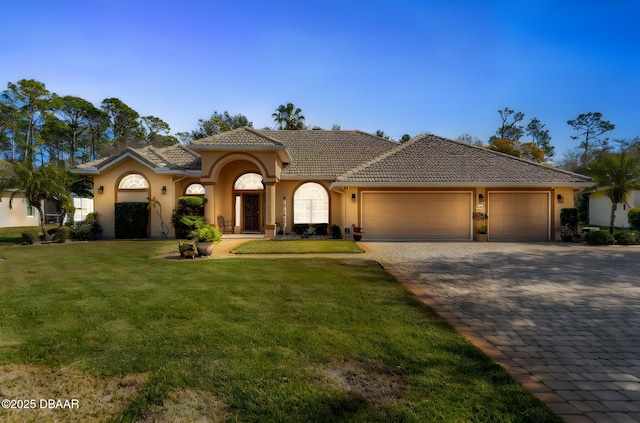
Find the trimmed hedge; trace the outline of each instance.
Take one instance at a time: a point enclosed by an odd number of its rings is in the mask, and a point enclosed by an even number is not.
[[[148,234],[149,214],[148,203],[144,202],[128,202],[124,203],[115,203],[115,237],[119,239],[124,239],[147,238]]]
[[[34,229],[30,229],[21,233],[22,239],[23,239],[23,243],[28,244],[33,244],[41,241],[41,232],[38,230]]]
[[[204,217],[204,207],[207,201],[207,198],[196,196],[186,196],[182,197],[179,197],[177,203],[177,208],[172,215],[171,218],[172,225],[174,226],[176,238],[183,239],[188,238],[190,232],[198,227],[202,227],[207,223]]]
[[[622,245],[633,245],[637,244],[638,238],[638,234],[634,231],[619,231],[614,233],[614,237],[617,244]]]
[[[310,235],[320,235],[324,236],[328,235],[329,225],[325,223],[323,224],[294,224],[292,229],[295,234],[302,235],[303,233],[307,233]]]
[[[596,231],[585,233],[585,239],[586,243],[590,245],[613,245],[615,242],[615,237],[606,230],[599,230],[601,231]]]

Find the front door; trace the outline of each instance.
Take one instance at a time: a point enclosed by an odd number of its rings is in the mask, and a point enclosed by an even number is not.
[[[261,222],[260,216],[261,194],[248,194],[243,194],[243,202],[244,208],[243,212],[244,218],[244,232],[260,232],[260,220]]]

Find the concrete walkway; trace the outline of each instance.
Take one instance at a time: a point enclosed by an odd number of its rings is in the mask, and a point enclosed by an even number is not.
[[[405,243],[363,242],[362,246],[368,250],[367,258],[377,260],[400,281],[497,362],[507,368],[512,375],[568,422],[640,422],[640,246],[593,247],[577,244],[547,243]]]

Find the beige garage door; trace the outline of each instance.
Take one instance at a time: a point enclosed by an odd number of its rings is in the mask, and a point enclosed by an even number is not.
[[[489,193],[488,200],[488,239],[493,240],[544,240],[549,239],[549,193]]]
[[[419,192],[362,192],[362,222],[364,230],[364,238],[375,239],[460,239],[467,240],[471,238],[471,194],[467,192],[456,193],[446,192],[423,193]]]

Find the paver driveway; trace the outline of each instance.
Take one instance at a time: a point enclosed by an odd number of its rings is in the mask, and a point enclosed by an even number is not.
[[[512,375],[548,404],[568,422],[640,422],[640,246],[591,247],[579,244],[545,243],[401,243],[367,242],[361,244],[370,250],[370,256],[379,262],[497,362],[505,366]]]

